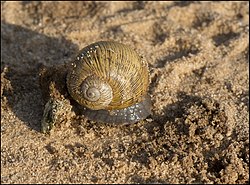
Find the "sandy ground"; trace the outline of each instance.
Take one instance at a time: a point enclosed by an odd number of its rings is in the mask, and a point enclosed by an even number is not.
[[[244,2],[1,2],[1,183],[239,183],[249,183],[249,38],[249,2]],[[38,81],[38,67],[42,64],[46,66],[59,65],[70,61],[80,48],[100,40],[115,40],[131,46],[146,58],[150,67],[150,92],[153,103],[153,114],[147,119],[136,124],[124,126],[116,126],[98,123],[81,118],[74,120],[69,124],[59,127],[50,135],[45,135],[40,132],[40,126],[44,105]]]

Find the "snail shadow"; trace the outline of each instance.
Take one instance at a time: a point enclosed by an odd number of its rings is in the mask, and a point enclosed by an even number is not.
[[[159,157],[165,156],[163,160],[168,161],[172,159],[176,155],[172,148],[176,148],[180,147],[174,143],[172,143],[171,148],[169,142],[172,142],[165,139],[168,137],[166,136],[170,134],[168,130],[171,127],[175,127],[178,132],[181,136],[183,134],[187,135],[190,129],[186,126],[185,122],[185,117],[189,114],[188,111],[193,105],[198,105],[202,104],[202,97],[190,95],[184,92],[179,91],[177,97],[178,97],[178,101],[174,103],[166,105],[163,109],[163,114],[159,115],[155,114],[151,115],[153,122],[145,124],[144,127],[149,135],[149,139],[148,143],[154,143],[156,140],[161,149],[157,151],[154,147],[146,149],[148,150],[144,154],[140,154],[140,157],[144,155],[146,159],[143,161],[148,161],[148,156],[155,158],[155,159]],[[146,164],[145,162],[142,164]]]
[[[78,49],[76,45],[64,38],[53,38],[20,26],[3,22],[1,22],[1,45],[2,43],[1,52],[1,71],[5,79],[10,84],[10,88],[5,88],[6,84],[2,84],[1,93],[1,100],[6,99],[6,103],[4,109],[9,110],[9,109],[25,124],[32,129],[40,132],[40,123],[43,112],[43,103],[41,91],[39,84],[39,79],[38,72],[41,65],[49,66],[62,64],[68,61]]]
[[[178,101],[174,103],[167,105],[163,108],[163,112],[165,112],[161,115],[154,114],[156,115],[151,115],[151,117],[155,122],[155,124],[154,125],[150,124],[146,125],[148,133],[151,135],[154,135],[152,126],[153,127],[159,127],[159,129],[162,135],[165,135],[165,128],[164,128],[166,124],[175,124],[176,126],[176,118],[183,118],[188,114],[187,111],[190,107],[196,104],[202,104],[203,97],[189,95],[184,92],[179,91],[177,97],[178,97]],[[182,127],[182,123],[180,123],[181,128]]]
[[[175,103],[169,105],[164,108],[165,115],[160,119],[162,119],[166,121],[174,122],[176,118],[180,118],[184,117],[187,113],[186,110],[187,110],[192,106],[198,103],[199,104],[201,104],[202,100],[202,98],[198,96],[188,95],[187,93],[183,92],[178,92],[177,97],[180,100]]]

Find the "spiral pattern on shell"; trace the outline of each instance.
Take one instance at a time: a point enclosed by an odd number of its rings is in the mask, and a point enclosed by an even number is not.
[[[68,73],[67,78],[67,84],[68,90],[73,99],[83,106],[91,110],[108,110],[110,115],[113,116],[111,111],[121,110],[122,111],[126,110],[130,107],[141,102],[146,101],[147,92],[149,84],[149,75],[147,63],[131,48],[123,44],[112,41],[101,41],[92,44],[82,49],[80,53],[72,63],[72,67]],[[146,114],[150,114],[149,109]],[[145,118],[145,115],[140,117]],[[148,110],[150,106],[147,107]]]

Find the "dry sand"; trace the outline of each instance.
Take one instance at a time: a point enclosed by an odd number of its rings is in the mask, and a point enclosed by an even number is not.
[[[249,183],[249,38],[249,2],[243,2],[1,2],[1,145],[1,183],[239,183]],[[47,66],[58,65],[70,61],[79,49],[99,40],[115,40],[131,46],[149,61],[151,79],[150,92],[153,103],[153,114],[147,119],[136,124],[124,126],[116,126],[98,123],[81,118],[74,120],[68,125],[61,125],[50,135],[45,135],[40,132],[40,126],[44,105],[38,81],[38,67],[42,64]]]

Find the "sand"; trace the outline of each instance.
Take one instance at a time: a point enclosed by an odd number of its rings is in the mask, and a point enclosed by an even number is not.
[[[1,2],[1,183],[169,183],[249,183],[249,2],[172,2]],[[69,62],[81,48],[99,40],[114,40],[129,45],[142,55],[149,62],[151,83],[149,89],[153,104],[152,114],[147,119],[132,125],[110,125],[91,121],[82,116],[72,120],[69,124],[63,124],[55,128],[49,136],[40,132],[44,103],[39,83],[38,68],[42,65],[49,67],[63,64]]]

